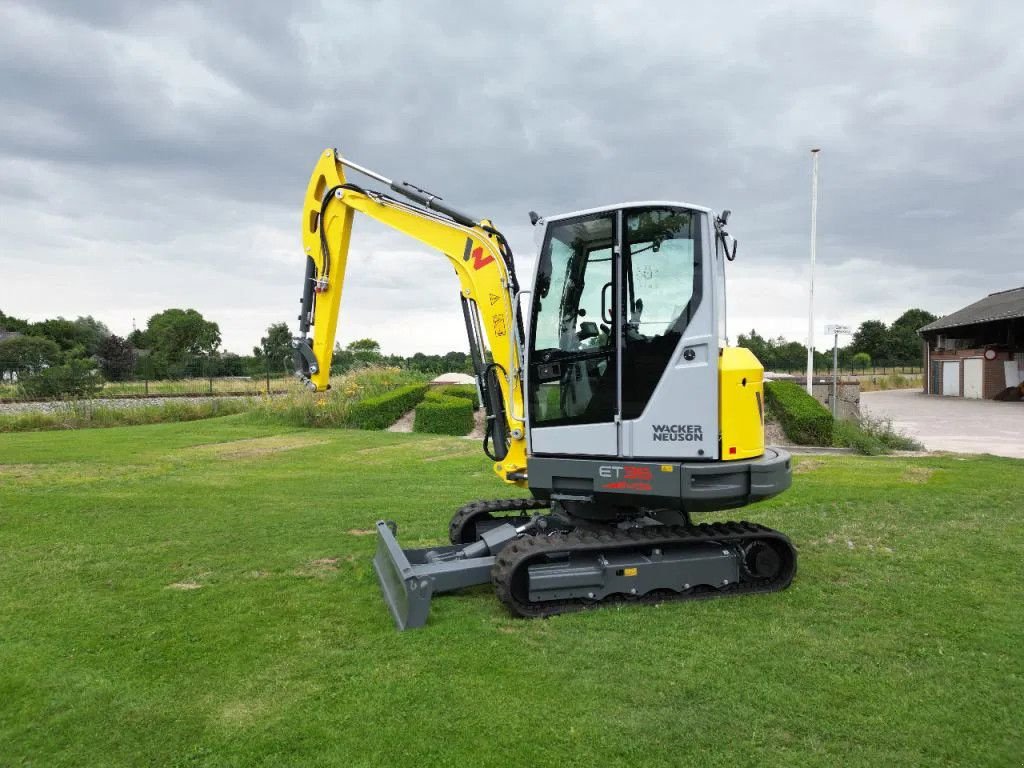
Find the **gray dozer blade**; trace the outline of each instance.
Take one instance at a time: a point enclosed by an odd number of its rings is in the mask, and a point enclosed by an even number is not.
[[[489,553],[489,548],[478,543],[465,546],[440,546],[431,548],[403,550],[398,544],[393,523],[379,520],[376,524],[378,540],[373,565],[384,597],[398,630],[421,627],[427,623],[432,595],[488,582],[495,557]],[[516,530],[511,526],[500,526],[510,529],[513,536]]]

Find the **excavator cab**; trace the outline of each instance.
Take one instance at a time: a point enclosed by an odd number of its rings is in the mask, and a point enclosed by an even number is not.
[[[607,521],[631,517],[640,506],[658,510],[650,515],[667,523],[689,523],[691,513],[741,506],[774,494],[789,484],[788,458],[763,445],[762,368],[748,351],[727,346],[724,331],[724,264],[736,251],[726,249],[723,218],[706,208],[682,203],[648,202],[613,206],[557,216],[535,222],[542,230],[532,297],[526,366],[529,484],[534,496],[568,509],[574,518]]]
[[[745,506],[783,492],[791,482],[789,454],[764,445],[762,367],[748,350],[728,346],[725,331],[725,263],[736,255],[726,230],[728,211],[717,217],[708,207],[661,201],[626,203],[542,218],[531,215],[540,243],[532,289],[520,287],[510,246],[492,222],[460,212],[435,195],[407,182],[395,182],[326,150],[311,176],[302,218],[307,264],[296,348],[297,373],[316,391],[327,388],[353,216],[365,214],[441,252],[455,268],[471,356],[488,423],[484,447],[500,480],[530,490],[530,497],[466,503],[449,520],[449,545],[403,550],[394,522],[379,520],[375,572],[398,629],[426,624],[433,595],[491,581],[500,599],[515,616],[548,616],[616,601],[658,602],[780,590],[788,586],[796,570],[796,552],[783,534],[746,521],[695,525],[691,515]],[[407,200],[348,181],[344,167],[382,183]]]
[[[629,457],[717,458],[717,440],[678,441],[651,449],[652,423],[685,423],[695,437],[717,436],[717,340],[714,325],[713,269],[704,270],[706,254],[714,267],[707,208],[653,203],[601,209],[546,219],[533,292],[527,363],[529,452],[538,455]]]

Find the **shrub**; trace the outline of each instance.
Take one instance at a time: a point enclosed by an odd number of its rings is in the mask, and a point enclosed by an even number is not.
[[[410,384],[388,393],[364,399],[354,404],[350,410],[348,422],[352,426],[363,429],[384,429],[390,426],[405,413],[415,407],[423,398],[428,388],[428,384]]]
[[[440,394],[422,402],[416,408],[414,427],[414,432],[463,436],[472,431],[474,424],[474,413],[473,401],[467,398]]]
[[[862,416],[859,421],[845,420],[836,422],[834,432],[834,442],[836,446],[853,448],[864,455],[877,455],[887,453],[892,450],[920,450],[924,447],[913,439],[895,430],[890,421]]]
[[[374,367],[359,370],[342,376],[332,377],[330,391],[315,393],[311,392],[294,379],[288,385],[291,391],[287,395],[264,398],[255,409],[251,418],[260,421],[304,427],[340,427],[353,426],[352,412],[358,402],[388,394],[403,386],[413,384],[426,386],[424,375],[390,367]]]
[[[803,445],[833,445],[833,419],[830,413],[814,398],[806,393],[804,389],[794,383],[785,381],[771,381],[765,383],[765,396],[767,408],[780,424],[787,437],[795,443]]]
[[[426,394],[424,400],[431,402],[439,402],[451,397],[466,399],[471,401],[473,410],[479,409],[480,405],[477,389],[474,385],[449,385],[451,386],[431,387]]]
[[[102,387],[102,380],[88,360],[71,360],[63,365],[51,366],[21,380],[20,387],[23,394],[29,398],[88,397],[96,394]]]
[[[860,378],[860,392],[897,389],[919,388],[923,385],[922,374],[902,375],[904,374],[890,374],[886,376],[865,376]]]

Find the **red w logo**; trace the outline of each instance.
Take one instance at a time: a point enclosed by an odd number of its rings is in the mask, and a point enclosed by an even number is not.
[[[494,257],[488,253],[486,257],[483,257],[483,248],[479,246],[475,248],[471,252],[473,269],[478,270],[490,263],[494,261]]]

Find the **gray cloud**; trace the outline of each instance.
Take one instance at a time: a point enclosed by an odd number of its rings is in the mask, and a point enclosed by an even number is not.
[[[1024,133],[1024,52],[1015,40],[1024,15],[1016,4],[832,5],[816,3],[720,4],[709,10],[676,3],[504,3],[481,10],[444,2],[384,2],[334,4],[138,3],[0,3],[0,308],[35,318],[93,313],[121,331],[168,306],[195,306],[221,324],[228,348],[245,352],[269,323],[294,316],[302,268],[297,206],[318,151],[332,145],[366,165],[421,184],[505,228],[526,269],[533,261],[526,210],[554,213],[618,200],[668,198],[733,208],[742,253],[732,270],[730,317],[733,333],[749,328],[803,338],[808,241],[809,147],[823,145],[819,316],[854,323],[875,316],[890,320],[912,304],[945,313],[990,291],[1024,283],[1022,163],[1018,140]],[[347,286],[341,337],[377,336],[389,351],[442,351],[463,346],[448,267],[394,234],[360,222]],[[400,301],[413,315],[396,318],[388,306]]]

